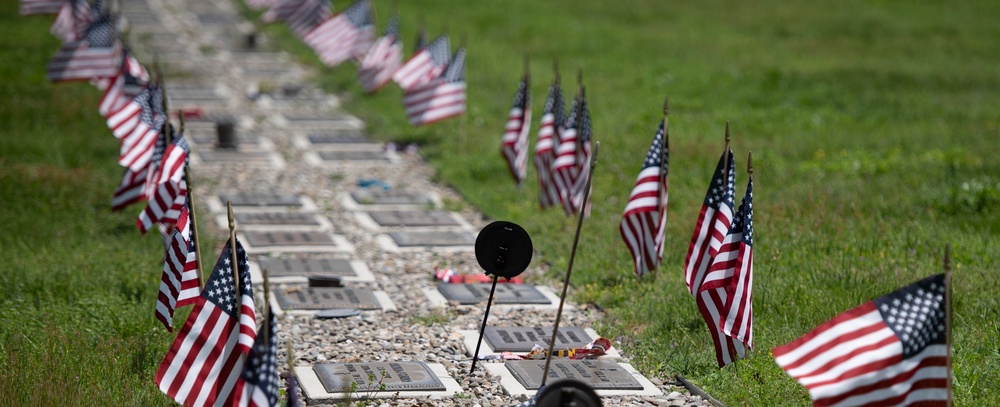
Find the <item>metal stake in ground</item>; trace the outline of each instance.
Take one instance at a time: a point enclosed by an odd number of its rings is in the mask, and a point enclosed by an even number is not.
[[[487,275],[493,275],[492,285],[472,362],[470,375],[474,372],[477,361],[497,282],[499,277],[503,277],[508,280],[521,274],[529,265],[533,252],[532,242],[526,231],[518,225],[510,222],[502,221],[496,221],[483,228],[476,239],[475,250],[478,263],[485,270]]]
[[[540,385],[545,385],[557,337],[558,329],[570,279],[584,217],[585,205],[581,205],[578,221],[564,282],[559,305],[553,329],[553,333],[546,356],[546,360],[542,374]],[[584,191],[584,203],[588,201],[591,189],[593,175],[596,167],[600,142],[596,142],[594,146],[591,161],[588,177]]]

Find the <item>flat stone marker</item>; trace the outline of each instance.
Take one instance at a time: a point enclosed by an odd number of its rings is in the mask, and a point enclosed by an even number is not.
[[[410,211],[401,210],[397,211],[386,211],[368,212],[372,219],[381,226],[388,227],[418,227],[441,226],[460,226],[459,222],[455,220],[451,213],[446,211]]]
[[[440,231],[433,232],[396,232],[389,234],[397,246],[404,247],[435,246],[461,246],[468,245],[470,246],[475,244],[475,236],[468,232]]]
[[[359,191],[351,192],[351,196],[357,203],[365,205],[424,205],[432,202],[429,196],[420,192],[411,192],[392,190],[387,191],[383,190],[365,190]]]
[[[202,162],[210,164],[241,163],[268,163],[272,161],[271,153],[267,152],[252,152],[232,150],[216,150],[212,151],[202,151],[196,152]]]
[[[376,391],[391,393],[398,391],[446,391],[445,386],[424,362],[369,362],[365,363],[331,363],[315,365],[313,369],[328,393],[352,392],[351,383],[357,383],[355,391],[359,392]],[[381,385],[385,386],[384,390],[380,390]],[[370,381],[369,376],[375,378]]]
[[[306,137],[311,144],[378,144],[359,133],[340,133],[338,134],[310,134]]]
[[[258,213],[235,213],[234,216],[238,225],[253,226],[268,226],[285,225],[308,226],[314,226],[318,227],[323,225],[316,219],[316,214],[300,212],[262,212]]]
[[[219,195],[219,199],[224,206],[227,201],[231,201],[233,206],[271,207],[301,207],[302,203],[298,196],[285,194],[265,194],[242,193],[238,194],[225,194]]]
[[[382,307],[371,290],[360,288],[334,287],[302,287],[289,290],[275,290],[274,293],[282,312],[297,310],[317,310],[351,308],[367,310],[378,310]]]
[[[298,231],[244,231],[243,233],[251,247],[277,247],[300,246],[337,246],[337,243],[326,233],[320,232]]]
[[[484,339],[494,352],[528,352],[537,344],[547,348],[548,344],[552,337],[552,327],[505,327],[487,326],[484,333]],[[555,349],[566,349],[583,347],[591,342],[590,337],[581,327],[560,327],[559,332],[556,337]]]
[[[259,260],[260,268],[267,270],[270,276],[274,277],[297,276],[331,276],[350,277],[357,276],[355,269],[349,260],[329,258],[283,258],[279,259],[269,258],[264,258]]]
[[[239,20],[235,15],[222,13],[202,13],[197,15],[198,22],[205,25],[226,25],[233,24],[239,22]]]
[[[389,157],[384,152],[378,151],[371,151],[361,150],[359,151],[345,150],[343,151],[321,151],[317,153],[321,160],[329,162],[332,161],[391,161]]]
[[[562,379],[573,379],[581,381],[587,384],[595,390],[644,390],[643,385],[621,366],[617,363],[598,360],[584,360],[552,359],[550,366],[547,383]],[[537,390],[540,386],[546,360],[512,360],[506,362],[505,365],[519,383],[529,390]]]
[[[551,301],[532,285],[526,284],[497,284],[493,300],[494,304],[551,304]],[[446,299],[457,302],[463,305],[479,304],[488,300],[491,287],[491,283],[480,283],[478,284],[439,284],[437,287],[439,291]]]

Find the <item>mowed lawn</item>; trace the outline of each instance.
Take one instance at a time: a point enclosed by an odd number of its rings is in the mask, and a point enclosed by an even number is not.
[[[404,117],[400,90],[392,84],[375,95],[363,94],[352,64],[323,70],[319,79],[329,91],[341,93],[346,108],[365,119],[368,133],[377,139],[420,143],[422,153],[437,169],[438,177],[491,217],[524,224],[539,252],[534,264],[548,266],[552,282],[562,282],[576,224],[558,209],[539,211],[534,168],[524,186],[516,188],[499,155],[499,143],[526,54],[530,59],[534,142],[554,59],[559,58],[564,94],[575,95],[577,71],[582,70],[600,154],[594,182],[593,215],[585,224],[572,278],[574,299],[595,304],[607,312],[598,327],[648,375],[683,374],[729,405],[801,405],[810,402],[807,393],[775,364],[769,350],[794,339],[837,314],[928,275],[941,272],[944,246],[951,243],[954,266],[954,342],[955,392],[959,405],[1000,405],[994,389],[1000,387],[1000,290],[994,279],[1000,259],[1000,145],[1000,27],[995,20],[1000,3],[985,1],[946,5],[897,1],[835,3],[792,2],[530,1],[497,2],[376,2],[381,29],[398,6],[408,56],[421,18],[434,36],[447,30],[453,47],[467,43],[468,116],[424,128],[410,128]],[[725,120],[731,120],[739,199],[745,191],[747,154],[753,152],[755,190],[754,285],[754,350],[748,359],[718,370],[709,333],[683,281],[683,264],[691,234],[713,170],[723,150]],[[670,96],[670,203],[664,264],[656,278],[638,282],[618,230],[621,213],[659,121],[664,96]],[[275,24],[265,29],[279,38],[272,46],[296,52],[306,61],[320,66],[309,50]]]
[[[456,46],[464,35],[468,47],[469,112],[465,118],[413,130],[405,122],[398,88],[367,96],[357,87],[353,65],[323,71],[320,82],[344,96],[344,106],[367,121],[369,134],[378,139],[421,143],[421,153],[437,168],[440,181],[453,186],[488,216],[525,225],[553,282],[562,280],[576,222],[556,210],[538,211],[533,169],[522,189],[513,186],[497,150],[525,53],[531,57],[535,128],[551,73],[552,58],[559,57],[566,95],[574,93],[576,71],[582,68],[601,156],[595,179],[593,217],[585,223],[573,277],[574,299],[603,307],[607,316],[596,327],[649,375],[683,374],[729,405],[806,405],[809,395],[774,364],[768,349],[790,341],[842,311],[940,270],[943,247],[950,242],[954,259],[954,335],[957,402],[961,405],[997,405],[1000,361],[1000,290],[992,279],[1000,259],[1000,166],[996,139],[1000,132],[1000,28],[994,22],[1000,5],[988,1],[932,5],[903,2],[846,2],[833,5],[779,2],[686,2],[516,1],[501,2],[399,2],[408,54],[421,17],[434,35],[447,28]],[[0,1],[0,200],[0,220],[8,229],[0,238],[0,307],[0,404],[168,405],[153,383],[155,369],[172,338],[153,317],[162,248],[156,236],[140,237],[134,225],[137,206],[118,214],[108,211],[110,195],[122,172],[114,161],[118,146],[96,111],[98,92],[88,84],[52,85],[44,81],[44,64],[59,44],[47,33],[49,17],[19,18],[14,0]],[[724,121],[731,120],[739,196],[744,193],[746,154],[753,150],[755,174],[755,349],[748,359],[717,370],[709,333],[683,283],[682,262],[711,172],[723,148]],[[637,281],[617,228],[621,212],[659,120],[663,97],[671,96],[670,202],[665,263],[656,279]],[[308,55],[281,27],[270,26],[279,47]],[[383,26],[394,2],[379,2],[378,13]]]

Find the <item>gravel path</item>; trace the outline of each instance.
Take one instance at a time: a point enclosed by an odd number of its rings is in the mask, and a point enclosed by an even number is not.
[[[363,287],[386,292],[398,309],[393,312],[363,312],[360,316],[332,319],[284,315],[279,320],[279,360],[285,360],[285,343],[292,341],[297,366],[328,362],[418,361],[442,364],[462,388],[461,396],[436,399],[410,399],[391,397],[373,402],[380,406],[508,406],[523,401],[506,394],[497,379],[480,368],[469,377],[470,361],[458,330],[477,330],[483,315],[483,306],[453,306],[431,309],[422,289],[435,287],[431,274],[435,266],[446,265],[462,273],[480,273],[472,251],[389,252],[380,248],[375,230],[360,224],[354,212],[342,204],[341,194],[362,189],[355,184],[361,179],[383,179],[397,190],[430,193],[459,213],[475,233],[490,221],[466,204],[456,192],[431,182],[432,169],[422,161],[417,152],[399,152],[397,161],[389,164],[370,162],[316,166],[308,164],[308,150],[296,145],[294,137],[306,134],[279,118],[279,114],[326,116],[341,114],[337,97],[324,94],[308,82],[309,68],[292,63],[292,57],[281,52],[266,52],[268,39],[258,37],[258,52],[245,51],[245,35],[253,26],[242,19],[229,2],[190,0],[122,1],[123,14],[130,23],[134,50],[147,65],[155,54],[166,72],[167,89],[201,89],[216,93],[220,100],[207,99],[200,103],[208,116],[228,115],[236,119],[238,134],[258,139],[257,146],[245,143],[241,148],[247,152],[272,150],[284,165],[280,168],[251,160],[218,165],[192,163],[193,191],[204,224],[208,219],[204,197],[232,192],[274,192],[307,196],[317,203],[320,213],[331,221],[334,233],[346,237],[355,251],[334,256],[364,262],[375,277],[375,282],[348,283],[352,287]],[[689,393],[672,378],[649,378],[664,394],[656,397],[623,396],[602,398],[605,405],[638,406],[702,406],[711,404]],[[526,310],[515,312],[492,312],[490,325],[519,326],[552,326],[555,311]],[[214,122],[189,120],[187,134],[195,152],[212,152],[215,133]],[[599,310],[576,303],[563,313],[562,326],[588,327],[602,315]],[[258,90],[282,89],[286,85],[302,86],[297,100],[265,96],[255,97]],[[200,233],[224,236],[228,233],[213,222]],[[532,268],[523,274],[529,281],[537,281],[543,270]],[[213,263],[215,254],[205,253],[205,264]],[[274,284],[273,291],[290,288],[287,284]],[[259,305],[263,303],[261,290],[257,289]],[[183,100],[170,108],[186,107]],[[628,349],[619,349],[627,360]]]

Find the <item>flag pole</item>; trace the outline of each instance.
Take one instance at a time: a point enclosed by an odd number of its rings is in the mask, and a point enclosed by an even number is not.
[[[666,162],[667,153],[669,148],[668,143],[668,130],[669,122],[668,118],[669,112],[669,98],[667,95],[664,100],[663,111],[663,129],[664,133],[661,148],[660,169],[657,198],[661,201],[665,199],[663,186],[666,182],[669,169]],[[651,278],[655,281],[657,274],[657,270],[660,265],[658,262],[656,266],[651,268]],[[665,222],[665,214],[661,214],[660,218]],[[663,211],[666,212],[666,206],[664,203]],[[662,248],[658,255],[662,257]],[[660,225],[660,229],[666,225]]]
[[[271,316],[270,314],[271,310],[269,304],[269,295],[270,287],[269,283],[268,272],[266,268],[262,268],[263,282],[263,290],[264,304],[263,309],[265,321],[263,325],[267,328],[264,331],[264,343],[269,345],[271,338],[269,338],[271,327]]]
[[[952,286],[951,263],[950,244],[946,244],[944,255],[943,266],[945,273],[945,303],[946,311],[945,315],[947,360],[948,375],[947,382],[948,399],[947,406],[954,406],[953,378],[952,357],[952,325]]]
[[[196,270],[198,277],[198,283],[199,289],[204,289],[204,277],[202,271],[202,257],[200,247],[200,240],[197,223],[197,218],[193,193],[193,188],[191,172],[189,164],[185,163],[184,174],[185,182],[187,187],[189,218],[193,244],[195,251],[195,256]],[[180,131],[182,135],[185,130],[185,123],[183,117],[183,113],[178,111]]]
[[[723,154],[724,159],[723,166],[723,187],[725,192],[726,185],[728,185],[728,179],[729,173],[728,169],[729,163],[730,139],[730,123],[727,119],[725,130],[725,146]]]
[[[541,380],[541,386],[545,385],[553,353],[565,300],[570,280],[583,222],[584,218],[583,214],[584,206],[582,205],[580,209],[577,225],[563,286],[558,309],[548,350]],[[584,192],[584,203],[589,198],[592,181],[592,177],[596,167],[600,143],[596,142],[592,153],[589,174]]]
[[[227,201],[228,223],[230,234],[229,242],[231,250],[231,258],[237,307],[242,307],[242,297],[240,281],[238,259],[236,245],[236,228],[231,201]]]

